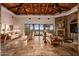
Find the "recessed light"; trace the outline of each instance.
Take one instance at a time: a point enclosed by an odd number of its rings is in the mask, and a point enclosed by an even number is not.
[[[38,18],[39,20],[41,19],[39,18]]]
[[[50,19],[49,17],[48,20]]]
[[[30,17],[29,19],[31,19]]]

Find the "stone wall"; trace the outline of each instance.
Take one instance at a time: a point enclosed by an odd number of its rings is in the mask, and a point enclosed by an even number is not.
[[[76,20],[74,19],[79,19],[77,17],[77,13],[74,13],[67,16],[67,37],[70,37],[76,39],[77,36],[78,38],[77,34],[79,33],[71,33],[70,30],[70,25],[71,21]]]
[[[66,16],[56,18],[55,20],[56,24],[58,21],[58,25],[59,24],[58,20],[60,20],[64,21],[64,28],[61,29],[65,29],[65,37],[69,37],[74,39],[78,39],[78,33],[71,33],[70,30],[70,25],[73,20],[77,19],[78,20],[77,16],[77,12],[70,14]],[[55,28],[57,28],[59,26],[57,25]]]
[[[7,30],[10,29],[10,25],[14,25],[13,22],[14,21],[13,16],[15,15],[13,15],[10,13],[9,13],[7,9],[2,6],[1,7],[1,30],[5,29],[5,31],[9,31]]]
[[[0,33],[1,31],[1,3],[0,5]]]
[[[78,56],[79,54],[79,9],[78,12],[78,16],[77,14],[78,18]],[[79,3],[78,5],[78,10],[79,8]]]
[[[56,34],[58,35],[58,32],[60,32],[59,35],[62,34],[65,37],[66,36],[66,32],[65,31],[66,31],[66,17],[64,16],[63,17],[59,17],[55,19],[55,25],[57,26],[55,28],[56,28]],[[61,31],[61,32],[60,31]]]

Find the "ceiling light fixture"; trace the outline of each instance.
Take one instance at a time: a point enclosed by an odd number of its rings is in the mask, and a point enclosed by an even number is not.
[[[41,19],[39,18],[38,18],[39,20]]]
[[[50,19],[49,17],[48,20]]]
[[[29,19],[31,19],[30,17]]]

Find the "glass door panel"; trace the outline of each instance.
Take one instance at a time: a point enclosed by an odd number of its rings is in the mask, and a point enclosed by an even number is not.
[[[40,30],[44,31],[42,30],[44,30],[44,25],[42,24],[40,24]]]
[[[34,24],[35,35],[37,36],[41,35],[39,34],[40,28],[39,24]]]
[[[25,24],[25,35],[29,35],[30,31],[30,27],[29,24]]]
[[[40,36],[43,36],[44,26],[43,24],[40,24]]]
[[[26,24],[25,27],[25,33],[26,35],[30,33],[33,33],[33,31],[35,36],[39,36],[39,37],[44,35],[44,30],[45,30],[50,33],[53,34],[54,30],[53,24]]]
[[[39,32],[39,24],[35,24],[34,26],[36,31],[37,29]]]
[[[54,28],[53,24],[50,24],[49,29],[49,33],[54,34]]]
[[[33,24],[30,24],[30,32],[33,32],[34,28],[33,29]]]

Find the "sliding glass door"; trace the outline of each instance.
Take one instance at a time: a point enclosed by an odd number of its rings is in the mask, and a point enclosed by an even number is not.
[[[40,33],[40,28],[39,24],[34,24],[34,26],[35,36],[39,36],[40,35],[39,31]]]
[[[44,25],[42,24],[36,24],[34,25],[35,35],[38,36],[42,36],[43,35]]]
[[[33,33],[34,31],[34,35],[37,36],[43,36],[44,34],[44,30],[46,30],[50,33],[54,33],[53,32],[54,29],[53,24],[26,24],[25,27],[25,34]]]

